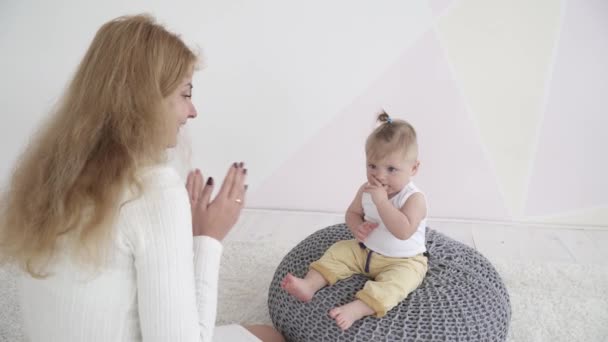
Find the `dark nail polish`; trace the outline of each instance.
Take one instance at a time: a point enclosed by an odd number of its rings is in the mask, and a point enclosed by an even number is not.
[[[243,169],[243,174],[247,174],[247,169]]]
[[[206,185],[213,185],[214,182],[212,177],[209,177],[206,183],[208,184]]]
[[[241,161],[239,164],[239,167],[243,167],[244,165],[243,161],[242,163]]]
[[[234,169],[235,168],[239,167],[238,166],[238,165],[235,161],[233,164]]]
[[[248,188],[248,184],[245,184],[244,187],[244,188],[246,192]]]

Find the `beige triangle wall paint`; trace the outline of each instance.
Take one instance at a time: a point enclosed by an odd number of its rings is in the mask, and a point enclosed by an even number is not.
[[[548,88],[547,103],[533,165],[531,170],[525,214],[532,216],[551,216],[588,208],[599,208],[608,206],[608,157],[606,151],[608,144],[608,136],[605,131],[608,126],[608,68],[605,63],[608,59],[608,2],[601,0],[580,0],[567,3],[552,75],[552,82]]]
[[[523,212],[534,148],[537,141],[537,134],[542,117],[543,101],[560,24],[561,2],[552,0],[535,1],[533,7],[528,0],[503,1],[462,0],[450,8],[450,12],[439,18],[438,33],[466,102],[474,120],[481,140],[488,154],[498,178],[499,185],[512,216],[520,217]]]

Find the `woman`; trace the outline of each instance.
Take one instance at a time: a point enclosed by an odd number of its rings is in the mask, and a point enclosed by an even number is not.
[[[15,169],[8,192],[2,199],[0,222],[0,248],[6,260],[16,263],[25,271],[20,283],[20,297],[26,334],[33,341],[268,341],[283,341],[282,336],[270,326],[242,327],[238,325],[215,328],[218,274],[223,239],[236,222],[244,203],[246,170],[241,163],[231,165],[216,197],[212,200],[213,178],[204,179],[199,170],[190,173],[185,188],[175,171],[166,165],[166,149],[175,145],[180,127],[197,114],[192,102],[192,75],[198,59],[178,36],[167,31],[150,17],[139,15],[116,18],[100,28],[53,115],[31,143]]]

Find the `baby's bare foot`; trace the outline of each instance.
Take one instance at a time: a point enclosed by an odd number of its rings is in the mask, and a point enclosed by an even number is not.
[[[330,317],[334,319],[341,330],[345,331],[356,321],[366,316],[373,314],[375,312],[368,306],[363,302],[359,300],[354,301],[349,303],[342,306],[331,309],[329,313]]]
[[[284,289],[290,294],[295,297],[299,300],[305,302],[309,302],[312,298],[315,292],[304,279],[299,278],[294,276],[289,272],[282,281],[280,286]]]
[[[351,311],[349,312],[342,307],[337,307],[330,310],[330,317],[334,319],[339,328],[344,331],[348,329],[353,323],[353,322],[362,317],[356,318]]]

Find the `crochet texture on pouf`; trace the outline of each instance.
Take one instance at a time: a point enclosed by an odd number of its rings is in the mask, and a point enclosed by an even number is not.
[[[287,254],[277,268],[269,289],[268,303],[270,316],[275,326],[290,342],[353,341],[486,341],[497,342],[506,340],[511,313],[508,293],[499,275],[489,261],[475,250],[436,231],[427,228],[426,243],[429,254],[429,270],[421,286],[382,318],[366,317],[356,322],[343,333],[328,315],[329,310],[352,301],[356,292],[362,288],[367,278],[359,274],[319,290],[308,304],[299,302],[280,287],[280,282],[288,272],[300,277],[304,277],[311,262],[317,260],[336,241],[354,238],[344,223],[319,230],[302,241]]]

